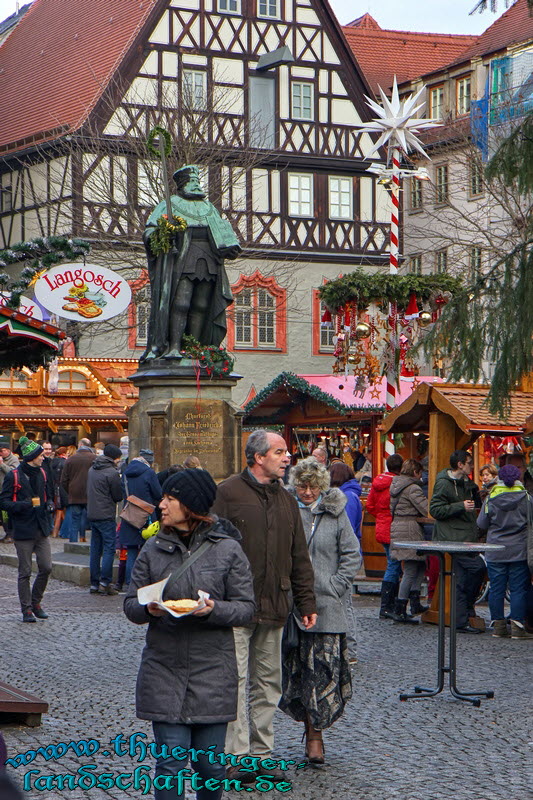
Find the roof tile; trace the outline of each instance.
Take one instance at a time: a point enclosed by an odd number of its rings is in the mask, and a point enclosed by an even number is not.
[[[342,29],[344,34],[363,72],[375,93],[378,85],[387,90],[392,85],[395,74],[399,84],[444,66],[458,57],[464,50],[475,42],[477,37],[469,35],[459,35],[385,30],[371,25],[365,15]],[[359,21],[365,24],[356,25]]]
[[[42,141],[60,132],[76,131],[85,120],[111,79],[117,67],[129,50],[141,28],[158,4],[147,0],[36,0],[0,47],[0,73],[2,81],[2,105],[4,112],[0,117],[0,150],[8,151],[15,142]]]

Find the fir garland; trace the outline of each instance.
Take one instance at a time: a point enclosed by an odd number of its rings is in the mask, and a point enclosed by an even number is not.
[[[40,237],[27,241],[18,243],[4,250],[0,250],[0,268],[27,261],[31,262],[24,267],[18,279],[13,279],[9,274],[4,272],[0,273],[0,291],[12,294],[10,298],[6,303],[7,306],[16,309],[20,306],[20,297],[34,282],[39,273],[48,269],[65,260],[74,260],[81,255],[85,256],[89,254],[91,249],[90,243],[81,239],[75,239],[65,236],[52,236],[48,237]]]
[[[167,157],[171,154],[172,148],[172,141],[170,133],[166,129],[161,126],[155,126],[150,132],[147,138],[147,147],[150,152],[157,157],[161,156],[159,148],[153,144],[155,138],[162,137],[164,141],[164,152]]]
[[[182,341],[183,345],[182,355],[197,361],[199,366],[205,369],[208,375],[212,377],[221,377],[230,374],[233,369],[234,363],[234,359],[224,347],[208,346],[203,345],[193,337],[185,334]]]
[[[156,228],[149,237],[150,247],[152,251],[156,256],[170,252],[171,246],[175,235],[187,229],[187,222],[180,216],[176,217],[172,216],[172,222],[169,222],[168,215],[164,214],[158,218]]]
[[[324,403],[340,414],[344,414],[354,412],[381,412],[385,410],[384,405],[370,405],[366,407],[344,405],[332,395],[310,384],[304,379],[292,372],[282,372],[269,384],[260,391],[243,409],[245,416],[249,414],[280,387],[285,386],[292,389],[301,394],[309,397],[320,402]],[[279,413],[271,418],[273,420],[283,412],[283,408],[280,408]]]
[[[422,301],[427,301],[433,292],[451,292],[453,296],[460,288],[462,284],[459,279],[447,274],[433,274],[421,275],[411,274],[403,275],[384,273],[369,273],[357,268],[355,271],[335,280],[330,281],[319,288],[319,296],[333,315],[345,306],[355,304],[359,311],[365,311],[372,302],[378,303],[385,312],[389,303],[395,303],[401,311],[408,306],[410,296],[414,293]]]

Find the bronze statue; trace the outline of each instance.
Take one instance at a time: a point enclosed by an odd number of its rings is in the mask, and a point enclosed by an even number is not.
[[[143,238],[146,247],[151,291],[151,305],[147,347],[139,362],[145,362],[156,358],[179,359],[183,357],[182,337],[188,334],[205,346],[220,345],[226,334],[225,310],[233,300],[224,266],[224,258],[235,259],[242,249],[229,222],[224,219],[206,197],[199,180],[198,167],[189,165],[177,170],[173,176],[177,186],[177,194],[170,198],[171,216],[168,212],[167,201],[160,202],[148,218]]]

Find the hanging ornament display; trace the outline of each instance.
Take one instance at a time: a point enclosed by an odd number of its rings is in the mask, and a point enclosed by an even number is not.
[[[370,337],[371,333],[371,329],[370,325],[365,322],[358,322],[355,328],[355,339],[360,340]]]

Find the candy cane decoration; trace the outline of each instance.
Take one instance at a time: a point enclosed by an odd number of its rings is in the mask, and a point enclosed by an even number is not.
[[[383,177],[388,173],[392,179],[391,192],[392,205],[389,256],[389,270],[391,274],[397,273],[399,257],[399,195],[401,170],[400,165],[400,148],[405,152],[412,148],[427,158],[421,142],[415,134],[424,129],[441,125],[440,121],[417,118],[418,111],[422,109],[425,103],[416,104],[425,90],[425,85],[415,94],[411,95],[404,100],[400,100],[397,83],[395,76],[390,100],[379,85],[382,107],[370,97],[366,97],[368,106],[377,114],[377,118],[361,124],[361,130],[379,133],[379,137],[373,148],[366,154],[367,158],[387,143],[392,157],[392,166],[391,170],[369,167],[370,171],[381,172]],[[388,311],[391,330],[389,338],[389,354],[386,378],[386,408],[388,413],[395,407],[397,379],[396,356],[398,346],[397,325],[397,309],[392,303]],[[385,448],[387,456],[394,452],[393,436],[389,435]]]
[[[400,180],[400,151],[396,146],[392,151],[391,199],[392,203],[391,218],[389,256],[389,273],[395,275],[398,271],[399,237],[399,202]],[[390,337],[390,349],[389,368],[386,375],[386,410],[388,414],[396,407],[396,391],[397,377],[395,365],[396,361],[397,335],[397,311],[396,304],[390,304],[389,309],[389,323],[391,328]],[[388,433],[385,445],[386,458],[395,452],[393,433]]]

